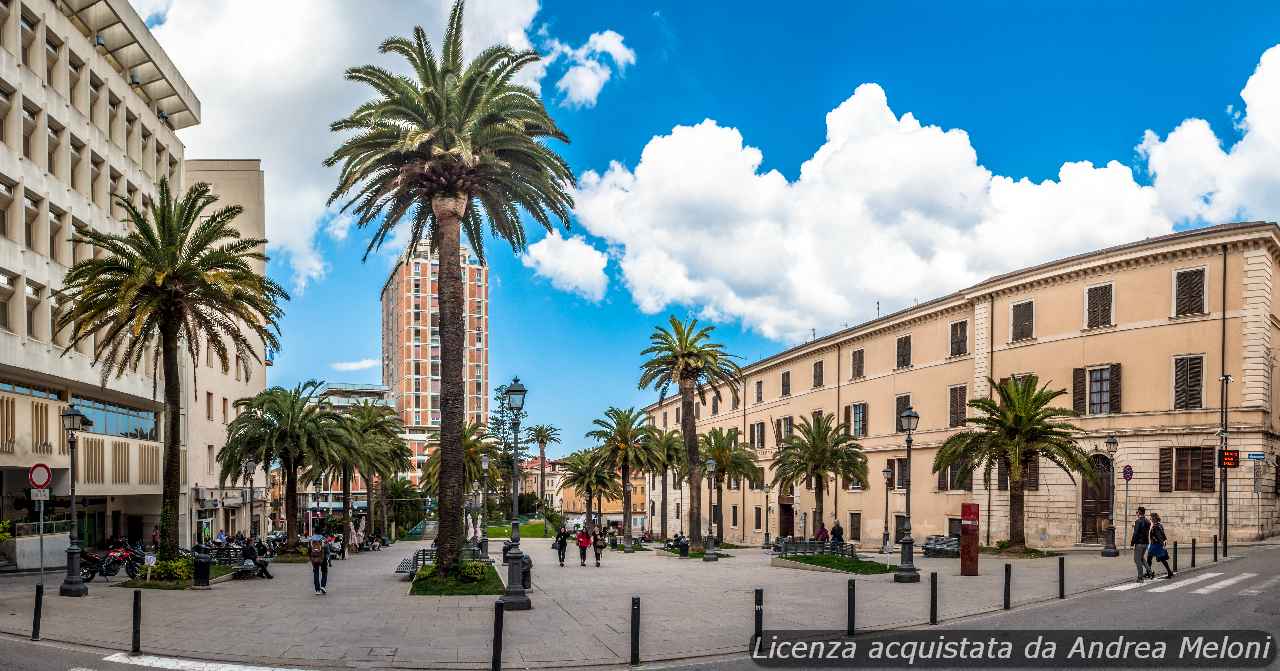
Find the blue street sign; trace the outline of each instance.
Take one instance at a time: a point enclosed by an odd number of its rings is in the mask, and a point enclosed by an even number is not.
[[[1247,459],[1253,461],[1265,461],[1265,452],[1247,452]]]
[[[1122,470],[1123,480],[1127,481],[1131,480],[1133,476],[1133,468],[1129,465],[1125,465]]]

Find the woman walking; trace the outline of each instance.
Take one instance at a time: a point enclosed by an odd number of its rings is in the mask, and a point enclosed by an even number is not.
[[[559,564],[563,568],[567,551],[567,545],[572,537],[565,526],[561,526],[555,537],[554,544],[558,554]]]
[[[587,550],[592,544],[592,539],[585,529],[580,528],[577,533],[576,538],[576,542],[579,549],[580,561],[580,566],[585,566],[587,555]]]
[[[601,556],[603,551],[606,546],[606,540],[604,535],[598,528],[595,534],[593,546],[594,546],[595,567],[600,567],[601,563]]]
[[[1159,514],[1152,511],[1151,516],[1150,542],[1148,546],[1146,562],[1147,566],[1147,579],[1153,579],[1155,575],[1151,568],[1153,559],[1160,561],[1167,573],[1164,579],[1172,579],[1175,575],[1168,564],[1168,553],[1164,546],[1167,539]]]

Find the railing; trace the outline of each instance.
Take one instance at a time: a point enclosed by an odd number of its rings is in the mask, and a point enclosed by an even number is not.
[[[14,523],[14,537],[33,536],[40,534],[40,526],[38,522]],[[44,521],[44,533],[47,534],[70,532],[72,522],[68,519],[60,519],[62,520],[48,521]]]

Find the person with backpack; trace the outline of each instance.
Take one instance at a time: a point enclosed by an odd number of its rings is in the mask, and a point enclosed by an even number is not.
[[[571,536],[566,527],[561,526],[555,537],[553,544],[558,553],[559,565],[563,568],[567,551],[567,547],[570,540]]]
[[[587,555],[587,550],[592,544],[592,538],[585,529],[579,529],[576,536],[576,543],[579,549],[580,561],[580,566],[585,566]]]
[[[600,567],[602,553],[606,546],[607,542],[604,534],[597,528],[593,542],[595,562],[596,567]]]
[[[329,545],[322,536],[316,535],[310,538],[308,553],[313,571],[313,582],[316,595],[327,594],[327,581],[329,565],[331,560]]]
[[[1148,571],[1148,567],[1145,558],[1150,538],[1151,525],[1146,516],[1145,507],[1139,506],[1137,510],[1137,516],[1134,523],[1131,535],[1131,544],[1133,548],[1133,559],[1137,569],[1137,582],[1143,582]]]

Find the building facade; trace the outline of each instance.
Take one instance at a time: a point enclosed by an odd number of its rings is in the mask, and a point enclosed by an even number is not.
[[[406,428],[405,440],[415,454],[415,464],[422,465],[434,444],[432,435],[440,425],[440,368],[441,364],[438,289],[439,261],[424,241],[405,252],[396,263],[381,292],[382,320],[383,383],[389,387],[392,401]],[[466,348],[464,354],[465,422],[486,423],[489,413],[489,342],[488,269],[465,246],[460,255],[465,285]],[[419,480],[419,468],[403,475],[416,484]]]
[[[335,410],[342,412],[358,404],[367,403],[394,408],[390,398],[389,388],[385,385],[358,383],[326,383],[320,392],[319,398],[333,406]],[[306,511],[308,522],[306,528],[316,520],[328,515],[340,514],[342,510],[342,483],[340,477],[334,477],[324,482],[299,487],[299,495],[302,499],[299,510]],[[368,481],[358,470],[352,475],[352,509],[357,519],[367,514],[369,499]]]
[[[144,539],[158,520],[161,485],[161,426],[150,362],[103,384],[100,369],[92,365],[92,338],[66,352],[70,334],[53,328],[66,269],[93,252],[88,245],[70,242],[73,230],[84,227],[119,233],[128,231],[121,208],[111,200],[119,195],[142,207],[155,198],[160,178],[182,183],[184,147],[174,131],[200,122],[200,103],[127,0],[9,0],[0,5],[0,518],[22,521],[33,517],[25,471],[37,461],[54,469],[52,517],[67,515],[70,459],[59,416],[72,402],[94,422],[79,438],[77,482],[83,537],[91,544],[112,536]]]
[[[557,460],[549,458],[545,460],[545,468],[541,468],[543,457],[534,457],[521,463],[521,494],[543,492],[545,505],[554,510],[563,510],[564,493],[560,491],[561,483],[565,474],[561,467],[561,463]],[[543,489],[539,490],[539,483],[540,473],[542,478]]]
[[[633,535],[638,536],[648,529],[652,519],[646,514],[650,489],[648,485],[649,478],[647,474],[638,472],[631,475],[632,498],[631,503],[631,512]],[[585,497],[571,487],[558,491],[559,509],[564,516],[565,522],[571,529],[585,522],[587,509]],[[591,503],[592,512],[597,521],[609,528],[614,528],[621,532],[624,519],[624,511],[622,498],[620,493],[615,499],[606,497],[601,501],[595,501]]]
[[[1008,473],[993,473],[988,487],[981,474],[932,471],[936,447],[964,426],[969,400],[991,394],[990,381],[1034,373],[1051,388],[1066,390],[1059,404],[1078,413],[1079,441],[1102,476],[1099,484],[1081,483],[1044,459],[1027,470],[1025,534],[1033,547],[1099,543],[1108,518],[1114,519],[1120,543],[1129,524],[1123,513],[1140,505],[1161,513],[1171,540],[1210,539],[1217,531],[1220,483],[1215,461],[1225,409],[1228,447],[1257,458],[1228,471],[1229,534],[1237,542],[1275,535],[1280,528],[1277,422],[1273,343],[1280,343],[1280,304],[1272,284],[1280,256],[1280,227],[1273,223],[1245,223],[1204,228],[1123,245],[997,276],[965,289],[809,342],[747,366],[737,402],[725,388],[693,407],[699,434],[714,427],[737,428],[766,474],[762,483],[741,483],[725,491],[725,539],[760,544],[766,536],[813,536],[816,493],[804,482],[784,491],[767,489],[778,444],[806,415],[835,413],[849,428],[867,455],[869,483],[828,483],[824,506],[827,527],[839,519],[848,539],[877,547],[885,530],[896,535],[904,520],[906,486],[911,483],[913,536],[958,534],[961,503],[978,502],[984,543],[1008,537]],[[909,468],[896,417],[909,406],[921,415]],[[679,428],[679,399],[646,408],[653,424]],[[681,526],[679,505],[669,505],[668,530]],[[1134,473],[1127,486],[1120,473],[1126,464]],[[1111,455],[1106,437],[1115,436],[1119,449]],[[703,516],[711,509],[704,483]],[[669,502],[682,493],[670,486]]]

